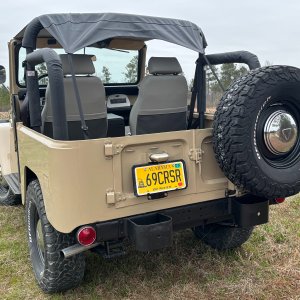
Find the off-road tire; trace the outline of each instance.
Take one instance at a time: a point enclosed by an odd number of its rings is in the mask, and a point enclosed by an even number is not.
[[[8,185],[2,177],[1,170],[1,165],[0,167],[0,205],[6,206],[10,206],[17,205],[21,203],[21,199],[19,195],[15,195],[12,191]]]
[[[247,241],[250,237],[254,228],[252,227],[245,228],[233,227],[217,224],[208,224],[210,225],[196,227],[193,229],[195,236],[206,244],[217,250],[227,250],[234,249],[239,247]]]
[[[264,156],[264,150],[259,142],[264,136],[264,127],[258,126],[264,112],[268,109],[274,109],[277,105],[289,111],[295,118],[298,124],[298,130],[300,123],[300,69],[287,66],[271,66],[253,70],[233,83],[224,94],[216,110],[213,127],[213,146],[216,158],[226,177],[237,186],[255,195],[267,198],[286,197],[300,192],[300,146],[299,131],[294,149],[284,157],[270,159]]]
[[[80,254],[67,259],[63,257],[61,250],[76,243],[75,240],[71,234],[58,233],[49,222],[46,215],[41,187],[38,180],[33,180],[28,186],[26,196],[26,219],[30,256],[35,276],[38,283],[42,290],[47,293],[53,293],[65,291],[78,286],[83,279],[85,267],[85,258],[83,254]],[[40,249],[37,242],[37,232],[36,234],[37,222],[40,220],[44,242],[43,260],[42,258]]]

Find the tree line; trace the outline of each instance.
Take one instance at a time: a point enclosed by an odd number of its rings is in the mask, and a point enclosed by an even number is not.
[[[9,110],[10,108],[10,98],[8,90],[3,86],[0,86],[0,112],[5,112]]]
[[[134,56],[126,66],[125,68],[125,72],[123,72],[124,77],[123,81],[125,82],[123,83],[133,83],[137,82],[138,76],[138,55]],[[112,80],[112,75],[108,67],[107,66],[103,66],[102,71],[100,75],[100,77],[103,83],[105,84],[109,83],[113,83]]]
[[[219,80],[222,85],[221,87],[213,73],[209,67],[207,67],[206,78],[206,85],[207,107],[215,107],[221,98],[224,92],[223,93],[222,87],[226,90],[230,85],[234,81],[248,72],[248,70],[245,66],[237,64],[231,63],[223,64],[218,67],[213,65],[212,68],[216,74]]]

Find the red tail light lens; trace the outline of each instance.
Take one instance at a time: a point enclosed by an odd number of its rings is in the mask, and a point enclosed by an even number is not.
[[[94,243],[96,239],[96,230],[91,226],[84,226],[79,229],[77,233],[77,239],[80,244],[84,246],[88,246]]]
[[[285,198],[281,197],[283,198],[276,198],[275,201],[277,204],[283,203],[285,200]]]

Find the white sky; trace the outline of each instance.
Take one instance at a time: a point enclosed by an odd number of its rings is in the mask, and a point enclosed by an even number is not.
[[[300,67],[300,0],[275,0],[271,1],[253,0],[249,1],[233,0],[187,0],[183,1],[177,0],[150,0],[145,1],[121,0],[106,1],[86,0],[79,0],[65,1],[59,0],[43,1],[39,0],[15,1],[1,0],[0,37],[0,64],[8,67],[8,59],[7,42],[36,16],[48,13],[89,12],[117,12],[149,15],[190,20],[202,28],[208,43],[206,54],[240,50],[247,50],[257,54],[262,64],[267,60],[274,64],[285,64]],[[155,41],[148,46],[149,57],[153,55],[178,56],[188,80],[192,78],[196,54],[186,49],[169,44],[162,47],[160,43]]]

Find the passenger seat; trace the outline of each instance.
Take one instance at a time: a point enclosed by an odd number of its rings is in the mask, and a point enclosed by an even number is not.
[[[131,134],[134,135],[163,132],[176,131],[187,129],[187,99],[188,89],[187,82],[184,76],[180,75],[182,71],[181,67],[178,61],[175,57],[151,57],[148,63],[148,67],[150,75],[146,76],[142,81],[140,85],[138,98],[132,108],[129,121]]]
[[[95,69],[92,60],[92,55],[87,55],[77,54],[73,56],[74,70],[81,100],[84,117],[88,130],[88,135],[90,139],[106,137],[107,129],[107,115],[105,90],[103,84],[99,78],[91,75],[95,73]],[[68,126],[69,140],[81,140],[85,138],[81,126],[79,111],[74,91],[74,88],[71,75],[72,74],[67,53],[59,56],[61,58],[64,75],[64,86],[66,110],[66,114]],[[50,91],[50,86],[48,85],[46,92],[45,106],[42,112],[42,132],[49,137],[53,137],[52,124],[52,115]]]

